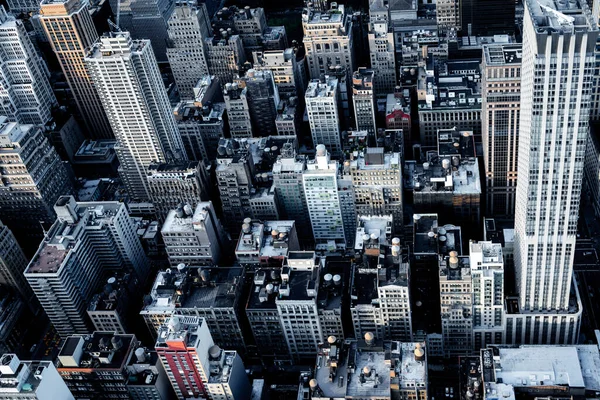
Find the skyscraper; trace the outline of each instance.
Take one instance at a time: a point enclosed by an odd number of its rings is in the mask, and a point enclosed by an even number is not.
[[[504,45],[487,45],[483,47],[482,77],[482,139],[484,151],[484,166],[486,174],[486,206],[488,215],[510,216],[514,215],[515,197],[517,182],[517,163],[520,108],[521,67],[522,49],[521,45],[514,44]]]
[[[149,40],[132,40],[128,32],[113,32],[105,35],[94,45],[85,60],[92,79],[101,97],[104,108],[107,112],[117,140],[116,152],[120,163],[119,173],[125,184],[129,194],[133,199],[148,200],[150,196],[146,175],[149,165],[154,162],[166,162],[176,159],[185,160],[184,147],[175,121],[170,103]]]
[[[20,123],[44,125],[51,119],[51,107],[58,105],[48,80],[48,72],[41,58],[33,46],[22,20],[17,20],[0,7],[0,75],[1,79],[0,90],[0,114],[8,117],[12,121],[16,121]]]
[[[375,75],[373,70],[361,67],[353,73],[352,80],[352,97],[355,120],[355,126],[357,130],[364,130],[374,136],[376,128],[375,117],[376,108],[373,84],[375,79]]]
[[[530,311],[568,311],[571,291],[572,272],[590,105],[595,43],[598,35],[597,27],[585,2],[579,0],[574,12],[570,5],[562,6],[557,2],[527,0],[525,6],[521,92],[522,92],[519,155],[519,183],[517,187],[515,217],[515,265],[521,310]]]
[[[194,99],[194,89],[199,80],[209,73],[204,40],[212,36],[212,29],[205,3],[195,5],[195,1],[184,1],[176,4],[174,11],[168,21],[168,33],[169,39],[167,46],[166,53],[181,99],[186,100]]]
[[[56,55],[81,115],[92,137],[97,138],[109,138],[114,137],[105,112],[101,105],[100,98],[90,78],[84,62],[84,58],[87,50],[98,38],[89,10],[89,4],[87,0],[45,0],[41,2],[40,21],[49,40],[53,50]]]
[[[325,146],[329,152],[335,155],[341,152],[340,122],[338,108],[338,81],[335,77],[325,76],[324,82],[318,79],[312,80],[307,87],[305,100],[307,113],[314,147],[320,144]]]
[[[581,315],[572,292],[573,265],[586,142],[588,128],[595,57],[594,52],[598,31],[587,4],[582,0],[565,4],[548,0],[542,1],[526,0],[525,5],[521,91],[521,114],[518,162],[519,182],[517,186],[515,213],[515,268],[520,311],[526,316],[535,315],[535,327],[527,331],[531,336],[526,339],[533,343],[546,342],[562,343],[573,340],[579,328],[579,321],[568,324],[568,328],[555,320],[569,314]]]
[[[389,22],[389,6],[382,1],[370,2],[369,11],[370,16],[368,38],[371,66],[375,73],[373,85],[376,96],[383,96],[393,92],[397,82],[396,71],[394,33],[390,31]]]

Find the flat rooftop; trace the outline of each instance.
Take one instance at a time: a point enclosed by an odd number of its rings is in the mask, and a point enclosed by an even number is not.
[[[59,361],[61,357],[76,357],[80,339],[83,338],[83,352],[77,366],[66,366],[60,363],[58,368],[63,370],[84,368],[105,369],[122,369],[127,361],[135,336],[130,334],[117,335],[111,332],[95,332],[91,335],[81,336],[75,335],[68,338],[61,349],[59,355]],[[120,349],[114,349],[113,340],[119,340],[121,345]]]
[[[521,44],[498,44],[496,45],[487,45],[483,46],[483,56],[487,65],[492,66],[504,66],[521,65],[523,53]]]
[[[569,33],[573,31],[582,32],[593,30],[597,30],[596,24],[593,20],[590,9],[584,0],[578,0],[563,2],[556,0],[526,0],[526,10],[528,10],[532,18],[534,26],[540,33],[544,31],[551,32],[562,32]]]
[[[170,210],[160,231],[167,234],[172,233],[193,233],[195,224],[201,224],[205,221],[210,218],[209,214],[212,209],[212,204],[209,200],[208,202],[199,202],[194,210],[191,212],[191,206],[188,208],[184,207],[183,214],[180,218],[177,210]]]
[[[334,77],[330,76],[325,76],[325,83],[317,79],[314,79],[310,81],[306,90],[305,98],[328,97],[334,97],[337,91],[338,79]]]
[[[462,254],[461,233],[461,228],[451,224],[447,224],[442,226],[438,226],[438,218],[437,214],[415,214],[413,217],[413,229],[414,233],[413,238],[413,250],[415,254],[441,254],[441,249],[445,248],[447,252],[456,251],[461,255]],[[446,238],[442,246],[440,238],[442,236]]]

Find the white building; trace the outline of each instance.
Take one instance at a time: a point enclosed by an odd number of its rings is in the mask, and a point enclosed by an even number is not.
[[[16,354],[5,354],[0,357],[0,397],[7,400],[12,399],[51,400],[57,399],[72,400],[74,397],[58,372],[52,361],[20,361]]]
[[[368,41],[371,63],[371,67],[374,72],[374,78],[373,85],[376,97],[380,97],[393,92],[397,83],[396,72],[395,51],[394,34],[391,30],[389,24],[389,6],[381,1],[370,2],[369,9],[369,24]]]
[[[349,74],[355,70],[355,62],[353,49],[352,16],[346,13],[344,5],[335,3],[329,11],[319,11],[309,7],[305,8],[302,13],[303,43],[305,48],[309,74],[312,79],[318,79],[322,73],[328,73],[330,66],[343,66]]]
[[[171,210],[168,214],[161,231],[170,264],[174,267],[182,263],[189,266],[218,265],[224,244],[223,229],[216,215],[212,202],[208,202],[199,202],[194,210],[191,205],[185,205],[183,209]]]
[[[501,244],[489,242],[471,242],[469,255],[470,261],[473,298],[473,324],[474,346],[475,350],[486,347],[490,344],[503,344],[504,330],[504,264]]]
[[[558,3],[527,0],[525,4],[521,90],[522,96],[519,141],[519,183],[517,187],[515,214],[515,265],[517,289],[519,293],[519,306],[522,313],[566,313],[580,316],[582,311],[573,295],[573,265],[585,151],[592,91],[591,84],[595,61],[594,47],[599,32],[585,1],[579,0],[577,11],[569,10],[567,17],[561,12],[567,9]],[[533,343],[568,343],[579,328],[579,323],[566,329],[546,318],[538,315],[535,329],[530,329]],[[561,333],[535,336],[535,332],[545,331],[549,328]]]
[[[169,40],[166,53],[180,96],[182,100],[194,100],[194,88],[202,77],[209,74],[208,64],[206,58],[205,39],[212,37],[212,29],[207,9],[204,3],[196,4],[196,2],[177,2],[169,19],[167,32]]]
[[[95,138],[112,138],[113,134],[99,95],[84,63],[86,52],[98,38],[98,34],[94,26],[88,1],[75,0],[43,0],[40,6],[40,16],[39,20],[57,58],[76,104],[91,135]]]
[[[25,124],[31,124],[44,125],[51,120],[51,109],[58,104],[48,80],[49,73],[42,59],[38,54],[31,41],[22,21],[7,13],[4,8],[0,6],[0,76],[2,80],[0,87],[0,115],[8,116],[10,120]]]
[[[131,198],[146,200],[150,198],[146,175],[147,169],[151,163],[169,161],[175,159],[185,159],[184,149],[179,132],[157,63],[149,40],[132,40],[128,32],[113,32],[103,36],[92,48],[85,59],[91,77],[99,93],[117,140],[116,152],[120,163],[119,173],[125,184]]]
[[[516,187],[517,188],[518,142],[520,119],[520,99],[522,46],[517,44],[507,44],[503,45],[483,45],[482,80],[482,139],[484,151],[484,166],[486,174],[486,193],[487,215],[501,215],[510,216],[514,215]]]
[[[116,202],[76,202],[72,196],[61,196],[54,207],[58,218],[49,231],[24,273],[26,278],[56,330],[62,337],[73,334],[85,334],[91,331],[86,312],[88,303],[99,288],[104,274],[107,269],[133,270],[142,285],[147,280],[149,269],[148,262],[136,233],[136,224],[130,216],[124,203]]]
[[[315,159],[308,162],[306,169],[303,175],[303,183],[304,193],[312,227],[314,240],[318,248],[333,250],[346,248],[346,241],[338,188],[338,161],[332,161],[324,145],[318,145]]]
[[[325,81],[323,82],[317,79],[310,82],[306,91],[305,99],[306,107],[313,144],[315,146],[320,144],[324,145],[331,154],[338,154],[342,151],[340,132],[340,115],[338,111],[338,81],[335,77],[325,76]]]

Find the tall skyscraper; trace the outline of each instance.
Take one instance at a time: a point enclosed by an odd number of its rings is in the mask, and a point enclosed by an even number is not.
[[[516,186],[517,188],[518,142],[520,119],[520,99],[522,46],[517,44],[507,44],[505,45],[487,45],[483,47],[482,78],[482,139],[484,151],[484,165],[486,176],[486,210],[488,215],[509,216],[514,216]]]
[[[186,100],[194,100],[194,89],[201,78],[209,73],[208,65],[206,57],[205,40],[212,36],[212,29],[207,9],[204,3],[197,4],[193,1],[184,1],[176,4],[174,11],[168,21],[168,40],[166,53],[181,99]]]
[[[376,108],[373,84],[375,79],[375,75],[373,70],[361,67],[353,73],[352,80],[352,97],[354,112],[356,129],[366,131],[371,135],[375,134],[376,127],[375,118]]]
[[[316,245],[317,249],[321,248],[333,250],[346,248],[346,239],[338,189],[338,161],[331,161],[330,156],[324,145],[318,145],[315,159],[308,162],[306,170],[303,175],[303,187]]]
[[[2,189],[0,193],[0,218],[12,231],[18,239],[22,247],[27,254],[35,252],[37,244],[43,238],[41,222],[50,226],[56,217],[52,206],[61,195],[72,193],[72,186],[67,171],[56,152],[44,135],[41,128],[31,125],[20,125],[15,122],[7,122],[6,117],[0,117],[0,163],[4,166],[0,172],[0,178],[2,182]]]
[[[26,30],[22,20],[17,20],[14,16],[7,14],[4,7],[0,7],[0,114],[7,116],[10,120],[25,124],[45,125],[51,118],[51,107],[58,105],[48,80],[48,71],[33,45]]]
[[[30,262],[24,274],[54,327],[61,336],[90,333],[91,325],[86,312],[88,303],[101,285],[104,272],[111,269],[116,270],[134,271],[142,286],[148,277],[148,262],[136,233],[137,226],[129,214],[124,203],[116,202],[76,202],[72,196],[61,196],[55,206],[57,219],[40,245],[38,251]]]
[[[323,82],[317,79],[311,81],[308,86],[305,99],[310,129],[314,146],[321,144],[325,146],[329,152],[335,155],[339,154],[341,151],[340,123],[338,109],[338,79],[326,75]]]
[[[591,99],[593,73],[595,62],[594,50],[598,33],[597,26],[585,1],[581,0],[564,4],[560,2],[526,0],[525,5],[521,91],[521,114],[518,162],[519,182],[517,186],[515,213],[515,268],[520,311],[527,317],[535,315],[534,330],[529,319],[525,325],[530,327],[526,332],[532,335],[525,339],[533,343],[546,342],[564,343],[574,339],[579,328],[579,320],[563,325],[563,317],[581,315],[572,288],[574,254]]]
[[[128,32],[113,32],[105,35],[94,45],[85,60],[91,77],[101,97],[104,108],[106,110],[117,141],[116,151],[120,162],[119,173],[125,184],[129,194],[133,199],[148,200],[150,196],[146,175],[148,167],[154,162],[165,162],[178,159],[185,160],[184,148],[157,63],[149,40],[132,40]]]
[[[251,69],[247,71],[245,76],[237,80],[238,84],[247,88],[248,104],[253,130],[256,136],[262,136],[275,135],[276,131],[275,120],[277,116],[277,109],[279,105],[280,99],[279,93],[274,81],[272,72],[268,70],[257,70]]]
[[[569,311],[573,263],[590,106],[591,86],[595,60],[594,51],[598,29],[584,0],[578,0],[576,8],[556,2],[527,0],[525,6],[521,92],[522,92],[519,155],[519,183],[517,187],[515,217],[515,265],[521,310],[529,311]]]
[[[515,19],[515,0],[460,0],[461,24],[463,35],[474,36],[490,36],[500,34],[513,34],[516,28]]]
[[[113,134],[98,94],[89,76],[84,60],[87,50],[98,38],[89,9],[89,4],[87,0],[45,0],[41,2],[40,21],[60,64],[74,99],[91,136],[95,138],[112,138]]]
[[[394,33],[390,31],[389,22],[389,6],[382,1],[370,2],[369,9],[369,25],[368,38],[371,66],[374,72],[374,80],[373,85],[376,96],[383,96],[393,92],[397,84],[396,71],[395,52]]]
[[[343,66],[350,75],[355,69],[355,59],[353,47],[353,39],[352,18],[345,10],[344,5],[340,4],[327,11],[320,11],[309,7],[305,8],[302,14],[302,22],[304,35],[303,42],[305,47],[309,73],[312,79],[318,79],[322,73],[328,73],[330,67]]]

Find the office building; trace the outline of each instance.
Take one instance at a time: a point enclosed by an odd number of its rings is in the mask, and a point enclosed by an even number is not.
[[[202,200],[208,199],[209,187],[207,172],[203,161],[186,161],[170,163],[152,164],[148,167],[148,173],[147,177],[150,196],[150,199],[154,205],[158,219],[164,221],[168,213],[182,203],[194,206]]]
[[[303,188],[314,237],[317,248],[333,251],[346,248],[346,237],[344,223],[342,219],[342,212],[338,190],[338,161],[331,161],[330,156],[324,145],[318,145],[315,159],[308,162],[302,177],[303,181]]]
[[[409,258],[407,250],[401,248],[399,238],[390,238],[393,225],[392,216],[366,216],[360,215],[358,221],[358,225],[354,247],[356,258],[351,279],[351,301],[350,308],[355,337],[361,337],[370,332],[385,340],[397,339],[409,342],[412,338],[412,313],[409,289],[410,267]]]
[[[246,343],[241,330],[242,324],[239,313],[242,299],[242,287],[244,276],[244,269],[239,267],[231,268],[227,267],[199,268],[180,266],[166,271],[159,272],[151,291],[146,297],[144,306],[140,313],[144,319],[151,334],[155,337],[163,324],[167,323],[171,316],[197,316],[205,319],[217,345],[244,353],[246,349]]]
[[[235,400],[248,398],[251,388],[242,362],[238,354],[234,351],[223,350],[214,344],[212,337],[206,322],[203,318],[195,317],[179,317],[175,316],[160,328],[155,348],[178,398],[193,398],[201,396],[226,400]],[[174,368],[178,364],[182,368]]]
[[[148,273],[148,262],[136,233],[136,227],[124,204],[119,202],[76,202],[72,196],[63,196],[56,202],[55,211],[58,217],[46,235],[38,250],[25,271],[25,276],[57,332],[63,337],[75,333],[86,334],[90,332],[90,324],[86,314],[87,305],[100,286],[104,274],[111,270],[116,271],[133,270],[141,285],[146,281]]]
[[[134,356],[132,356],[126,368],[127,372],[127,389],[132,400],[167,400],[173,398],[174,394],[172,387],[164,369],[156,352],[139,346],[134,352]]]
[[[194,89],[199,80],[209,74],[208,64],[206,58],[205,39],[212,37],[212,29],[207,9],[205,3],[185,2],[176,3],[173,12],[168,20],[168,39],[166,53],[181,100],[194,100]]]
[[[460,9],[461,15],[460,22],[463,34],[470,36],[488,36],[504,34],[514,34],[516,29],[515,18],[515,4],[510,0],[460,0]]]
[[[328,338],[327,342],[320,345],[314,374],[309,381],[310,375],[301,375],[301,380],[298,397],[310,400],[365,398],[375,398],[383,400],[390,400],[394,398],[418,400],[426,400],[428,391],[426,350],[422,343],[381,340],[369,331],[363,338],[343,341],[333,336]]]
[[[226,105],[223,101],[223,97],[218,79],[211,75],[205,75],[194,85],[194,100],[185,100],[177,104],[174,110],[174,115],[188,159],[196,161],[207,160],[214,160],[219,140],[225,137],[227,125]]]
[[[225,88],[223,92],[224,96],[230,135],[233,139],[242,138],[248,138],[253,137],[253,126],[251,116],[249,96],[249,89],[245,85],[241,85],[237,82],[225,84]]]
[[[75,400],[66,383],[62,379],[52,361],[21,361],[16,354],[7,353],[0,356],[0,396],[5,399],[16,399],[49,400],[60,398],[66,400]]]
[[[3,166],[0,176],[2,180],[2,190],[0,194],[0,218],[13,232],[28,255],[35,251],[36,245],[42,238],[42,227],[40,223],[50,225],[54,220],[55,214],[52,208],[59,196],[71,193],[73,189],[67,171],[56,152],[44,135],[40,128],[32,125],[21,125],[15,122],[8,122],[7,117],[0,117],[0,161]]]
[[[450,31],[457,31],[461,29],[461,8],[460,10],[461,0],[439,0],[439,2],[436,1],[436,16],[438,29],[443,32]]]
[[[95,398],[116,398],[126,392],[127,374],[126,366],[138,342],[134,335],[128,334],[123,335],[110,332],[94,332],[90,335],[75,335],[67,337],[58,355],[58,372],[76,399]]]
[[[344,163],[344,173],[351,177],[355,198],[356,213],[360,215],[393,215],[394,224],[393,231],[400,234],[403,228],[403,212],[401,158],[400,153],[384,152],[383,147],[367,147],[364,151],[356,152],[352,159]]]
[[[206,53],[209,71],[211,75],[215,75],[219,80],[222,87],[227,83],[232,83],[234,78],[239,72],[246,59],[241,37],[237,35],[228,35],[228,31],[217,33],[213,37],[205,39]]]
[[[195,208],[189,203],[169,211],[162,227],[161,232],[170,264],[174,267],[182,263],[189,266],[217,265],[226,247],[226,240],[221,224],[216,215],[212,202],[197,202]]]
[[[534,320],[530,320],[523,328],[531,331],[531,343],[570,343],[579,326],[579,321],[567,327],[550,319],[545,313],[562,313],[571,316],[581,315],[581,311],[572,295],[573,263],[588,125],[595,44],[598,34],[597,27],[586,4],[578,0],[576,11],[569,11],[566,17],[562,12],[566,10],[561,3],[542,5],[528,0],[525,6],[521,91],[523,98],[531,101],[522,101],[519,138],[519,183],[517,187],[515,213],[515,270],[520,312],[524,314],[538,314]],[[547,67],[552,59],[567,63],[567,67],[550,71]],[[568,31],[573,45],[562,41]],[[570,83],[578,82],[578,89],[571,89]],[[548,330],[552,331],[547,335],[535,335]],[[573,63],[574,57],[579,57],[579,63]],[[554,109],[550,110],[550,104],[554,104]]]
[[[370,17],[368,35],[368,43],[371,63],[371,67],[374,72],[373,86],[376,97],[380,97],[392,92],[397,84],[396,72],[395,51],[394,34],[391,30],[389,15],[389,7],[381,1],[377,1],[369,3],[369,11]]]
[[[443,350],[445,357],[467,356],[473,351],[473,295],[471,269],[471,261],[468,256],[459,256],[457,251],[453,251],[447,256],[440,258],[439,274],[442,334],[443,340]]]
[[[304,97],[304,91],[307,84],[303,69],[304,59],[298,60],[295,48],[287,48],[284,50],[270,50],[253,53],[253,68],[256,70],[266,70],[271,71],[280,96],[285,99],[296,97],[300,98]]]
[[[484,149],[484,167],[486,175],[486,215],[510,216],[514,215],[516,187],[517,185],[518,147],[520,108],[521,64],[523,52],[521,45],[513,44],[505,45],[491,45],[483,47],[482,78],[482,141]]]
[[[504,264],[501,243],[483,242],[470,242],[470,249],[469,253],[471,272],[473,299],[473,324],[474,346],[475,350],[486,347],[491,344],[503,344],[504,330]]]
[[[8,14],[4,8],[0,6],[0,75],[4,83],[0,89],[0,114],[6,116],[12,121],[28,124],[44,125],[52,119],[51,111],[53,107],[57,106],[57,102],[48,80],[49,72],[30,39],[23,22]]]
[[[132,301],[135,297],[135,293],[137,284],[137,280],[135,276],[130,274],[116,274],[107,280],[105,285],[92,298],[87,308],[87,313],[94,327],[94,331],[103,332],[114,332],[118,334],[124,334],[132,328],[128,323],[129,318],[129,309],[133,303]]]
[[[73,97],[89,133],[94,138],[112,138],[113,134],[99,95],[89,75],[84,60],[87,50],[99,39],[89,11],[89,3],[81,0],[44,0],[40,6],[40,22],[60,65]]]
[[[303,38],[309,75],[311,79],[319,79],[320,75],[329,73],[329,68],[338,66],[342,67],[349,73],[355,71],[355,57],[353,49],[353,24],[351,15],[346,13],[344,5],[335,3],[329,11],[322,11],[308,7],[303,10],[302,16]]]
[[[119,173],[126,186],[129,195],[132,199],[147,200],[151,197],[146,176],[148,167],[153,163],[162,163],[176,159],[184,159],[183,146],[159,69],[148,40],[132,40],[128,32],[113,32],[105,35],[93,46],[85,60],[91,77],[100,95],[118,143],[116,150],[120,164]]]
[[[292,220],[267,220],[263,222],[259,220],[252,221],[250,218],[246,218],[242,227],[242,231],[236,246],[235,253],[237,261],[248,270],[253,270],[261,268],[282,266],[290,251],[298,251],[300,248],[296,231],[296,222]]]
[[[71,162],[77,176],[92,179],[117,177],[119,165],[115,150],[116,142],[113,138],[92,141],[88,140],[83,141],[73,156]],[[76,122],[72,118],[71,121]]]
[[[581,396],[585,398],[591,398],[593,393],[600,388],[600,381],[598,377],[600,373],[600,358],[597,345],[558,346],[544,345],[540,346],[524,345],[511,347],[505,346],[493,346],[485,349],[481,349],[480,364],[482,380],[478,386],[485,388],[485,400],[493,399],[494,393],[500,394],[507,399],[523,398],[530,399],[544,397],[552,397],[560,393],[564,396]]]
[[[120,14],[118,21],[120,30],[128,32],[134,40],[150,40],[155,57],[158,62],[164,63],[168,61],[166,54],[166,50],[169,37],[168,34],[168,22],[174,10],[176,2],[165,0],[133,0],[125,2],[121,2],[116,0],[110,0],[111,9],[115,15]]]
[[[340,121],[340,115],[338,111],[338,79],[329,76],[325,76],[324,80],[317,79],[310,82],[306,91],[305,102],[313,145],[315,147],[320,144],[324,145],[330,153],[336,155],[341,152]]]
[[[277,108],[280,103],[279,93],[274,81],[272,72],[268,70],[259,70],[249,69],[244,76],[236,80],[240,87],[246,87],[248,104],[249,111],[254,132],[256,136],[265,136],[274,135],[277,133],[275,124],[275,120],[277,116]]]
[[[23,273],[27,267],[28,259],[21,249],[10,229],[0,221],[0,284],[11,288],[14,292],[19,294],[21,299],[32,311],[37,312],[39,305],[35,296]]]
[[[353,73],[352,80],[352,97],[356,129],[366,131],[370,134],[374,136],[376,128],[375,116],[376,108],[373,84],[375,78],[373,70],[362,67]]]
[[[596,216],[600,216],[600,143],[598,131],[598,125],[594,123],[590,125],[586,148],[586,153],[584,169],[584,181],[585,193],[589,195],[594,212]]]

